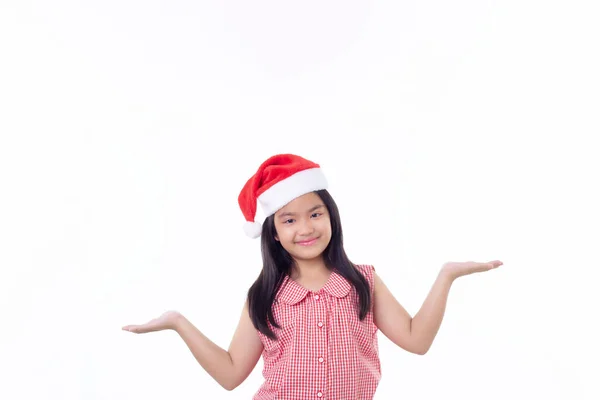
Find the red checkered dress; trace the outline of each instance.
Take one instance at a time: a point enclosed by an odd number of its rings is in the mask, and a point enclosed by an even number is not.
[[[264,363],[263,374],[265,381],[253,398],[254,400],[293,399],[365,400],[372,399],[381,377],[381,371],[378,351],[377,328],[373,320],[372,308],[363,321],[358,318],[358,295],[354,287],[338,273],[332,272],[326,284],[317,292],[309,291],[286,276],[273,305],[274,316],[282,328],[274,330],[280,341],[274,341],[259,332],[264,348],[262,355]],[[359,269],[368,280],[372,298],[374,283],[372,266],[359,265]]]

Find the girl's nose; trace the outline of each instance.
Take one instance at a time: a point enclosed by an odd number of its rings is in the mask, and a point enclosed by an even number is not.
[[[300,227],[299,233],[303,235],[309,234],[313,232],[314,230],[312,220],[308,219],[303,221],[301,226]]]

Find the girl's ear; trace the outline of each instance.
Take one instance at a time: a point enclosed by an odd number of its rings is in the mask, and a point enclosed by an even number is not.
[[[278,235],[274,235],[274,239],[277,241],[279,241]]]

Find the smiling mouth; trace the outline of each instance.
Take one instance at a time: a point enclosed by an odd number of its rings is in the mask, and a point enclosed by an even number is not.
[[[308,240],[297,242],[298,245],[304,246],[308,246],[313,244],[319,239],[317,238],[313,238]]]

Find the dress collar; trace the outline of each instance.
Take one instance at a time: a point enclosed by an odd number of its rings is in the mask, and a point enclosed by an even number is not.
[[[285,275],[281,286],[276,297],[281,302],[292,305],[296,304],[305,298],[310,291],[290,278],[289,275]],[[318,292],[323,291],[330,295],[338,298],[342,298],[348,295],[351,289],[351,284],[342,276],[333,270],[324,286]]]

